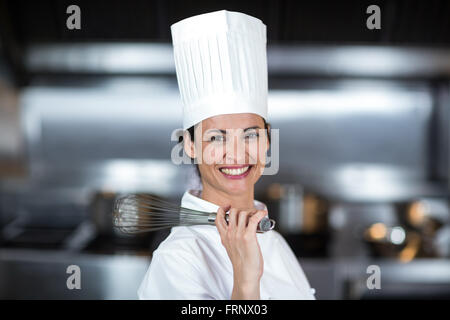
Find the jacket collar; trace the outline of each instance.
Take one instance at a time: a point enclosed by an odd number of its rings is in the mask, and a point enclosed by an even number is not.
[[[215,204],[200,198],[201,194],[201,190],[187,190],[184,194],[181,201],[181,206],[185,208],[202,211],[209,212],[217,212],[219,206]],[[266,205],[260,201],[254,200],[255,209],[256,208],[259,210],[267,210]]]

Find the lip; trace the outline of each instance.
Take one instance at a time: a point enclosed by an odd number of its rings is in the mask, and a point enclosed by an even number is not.
[[[252,166],[249,164],[245,164],[243,165],[227,166],[222,166],[218,169],[228,168],[226,169],[237,169]]]
[[[224,166],[219,168],[219,172],[225,177],[228,179],[232,179],[233,180],[238,179],[242,179],[248,176],[248,175],[253,168],[253,165],[240,165],[238,166]],[[249,166],[248,167],[250,168],[245,172],[239,175],[228,175],[221,171],[220,169],[224,168],[231,169],[237,169],[245,167]]]

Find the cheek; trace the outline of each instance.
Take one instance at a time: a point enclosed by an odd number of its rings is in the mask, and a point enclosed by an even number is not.
[[[223,147],[221,144],[215,144],[211,143],[204,146],[202,152],[202,158],[204,163],[209,165],[216,164],[220,164],[222,161],[224,152]]]
[[[250,159],[249,159],[251,164],[256,164],[258,163],[263,165],[265,164],[266,156],[266,143],[265,139],[259,139],[248,143],[248,147],[247,151]]]

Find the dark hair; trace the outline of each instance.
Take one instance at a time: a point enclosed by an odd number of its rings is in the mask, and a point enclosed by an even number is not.
[[[195,125],[192,126],[187,129],[187,130],[189,133],[190,138],[192,142],[195,142]],[[269,128],[270,124],[263,118],[262,118],[264,122],[264,128],[267,132],[269,143],[270,145],[271,140],[271,136]],[[198,164],[195,164],[197,174],[200,178],[200,173],[199,169]],[[180,135],[179,142],[183,142],[183,135]]]

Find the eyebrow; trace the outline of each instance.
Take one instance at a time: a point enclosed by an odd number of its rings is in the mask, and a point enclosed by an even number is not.
[[[256,129],[261,129],[261,127],[259,126],[253,126],[251,127],[245,128],[244,131],[245,132],[249,130]],[[226,130],[220,129],[212,129],[208,132],[218,131],[222,133],[222,134],[226,134]]]

